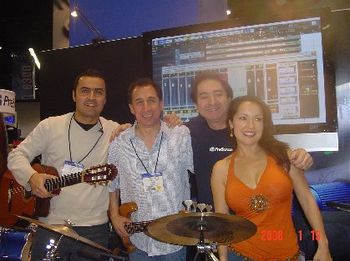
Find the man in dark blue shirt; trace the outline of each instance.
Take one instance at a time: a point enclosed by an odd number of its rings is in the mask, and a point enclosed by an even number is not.
[[[198,75],[193,83],[191,97],[197,108],[200,115],[192,119],[185,125],[190,129],[193,152],[194,172],[196,173],[190,179],[191,183],[192,195],[198,202],[214,205],[210,186],[210,180],[212,168],[216,161],[220,160],[229,155],[232,151],[232,140],[229,136],[229,132],[227,124],[227,113],[229,105],[233,97],[232,89],[219,73],[207,72]],[[290,157],[292,164],[299,168],[306,169],[312,165],[313,161],[311,156],[303,149],[298,149],[291,152]]]

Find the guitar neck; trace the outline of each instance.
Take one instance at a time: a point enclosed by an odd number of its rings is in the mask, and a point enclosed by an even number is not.
[[[144,221],[140,222],[134,222],[125,224],[124,229],[125,227],[126,232],[131,235],[131,234],[138,233],[145,231],[147,227],[152,221]]]
[[[57,190],[64,187],[77,184],[83,182],[82,178],[83,172],[79,172],[81,173],[75,173],[68,175],[51,179],[46,180],[44,185],[48,192],[53,192],[51,191]]]

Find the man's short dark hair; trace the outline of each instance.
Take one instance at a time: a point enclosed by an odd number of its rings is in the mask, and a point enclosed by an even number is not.
[[[191,98],[194,103],[197,103],[198,87],[198,85],[202,82],[206,80],[213,80],[219,82],[222,86],[226,93],[228,98],[232,99],[233,97],[233,92],[231,87],[225,79],[224,81],[222,74],[214,72],[201,72],[197,74],[195,79],[192,85]]]
[[[129,88],[128,89],[128,103],[131,104],[132,102],[132,94],[135,88],[136,89],[138,87],[152,86],[155,90],[160,101],[162,101],[162,92],[161,88],[151,79],[149,78],[143,78],[139,79],[130,84]]]
[[[76,76],[74,83],[73,90],[75,94],[78,84],[80,78],[85,76],[90,77],[94,77],[103,79],[105,82],[106,84],[106,80],[104,75],[100,72],[98,70],[90,68]]]

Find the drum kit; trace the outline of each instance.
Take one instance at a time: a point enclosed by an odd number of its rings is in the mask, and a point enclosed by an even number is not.
[[[30,258],[31,240],[32,234],[26,231],[21,231],[0,227],[0,260],[29,260]]]
[[[210,212],[211,207],[204,204],[197,204],[192,201],[185,201],[187,210],[176,214],[167,216],[154,220],[149,224],[145,233],[149,236],[159,241],[172,244],[187,246],[196,246],[197,250],[194,260],[196,260],[199,254],[202,253],[210,260],[216,261],[218,259],[215,255],[217,244],[225,244],[236,243],[247,239],[255,234],[257,229],[253,223],[243,218],[237,216]],[[30,223],[52,231],[57,233],[61,236],[56,242],[48,242],[46,257],[42,259],[45,261],[55,261],[61,259],[57,250],[59,242],[62,237],[68,237],[99,250],[105,253],[108,258],[102,259],[95,258],[95,260],[127,260],[124,258],[114,256],[110,250],[105,248],[86,238],[79,236],[73,229],[66,225],[50,225],[34,219],[22,216],[17,216]],[[0,260],[30,260],[31,233],[25,232],[20,232],[10,229],[2,228],[0,236]],[[192,209],[199,210],[199,212],[191,212]]]

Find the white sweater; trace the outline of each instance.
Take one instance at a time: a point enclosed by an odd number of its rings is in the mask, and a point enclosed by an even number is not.
[[[94,127],[87,131],[81,128],[72,117],[74,113],[70,113],[59,116],[50,117],[40,122],[37,126],[18,147],[9,153],[8,160],[8,167],[13,174],[19,184],[28,188],[28,181],[35,170],[31,167],[30,162],[38,155],[42,155],[42,164],[56,168],[60,175],[65,161],[70,159],[68,136],[69,124],[71,120],[70,133],[71,149],[72,161],[79,162],[89,152],[100,136],[102,132],[100,124],[96,124]],[[52,198],[48,217],[40,219],[48,224],[64,224],[64,220],[70,220],[74,225],[81,226],[97,225],[105,223],[108,221],[107,211],[108,207],[108,190],[105,186],[99,185],[95,186],[84,183],[74,185],[62,188],[59,195]],[[100,117],[100,121],[103,127],[103,134],[93,150],[82,162],[84,169],[106,163],[110,136],[112,132],[118,125],[116,122],[110,121]]]

